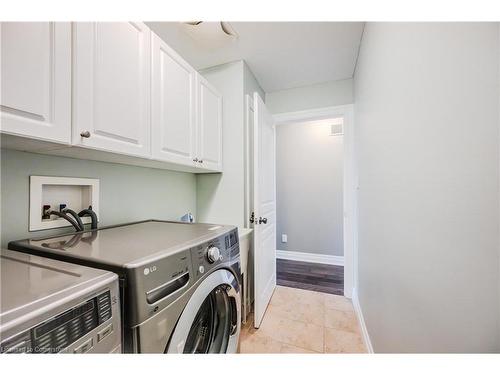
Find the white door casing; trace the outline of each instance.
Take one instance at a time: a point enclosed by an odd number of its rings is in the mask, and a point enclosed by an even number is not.
[[[66,22],[2,22],[0,26],[1,44],[1,129],[4,133],[67,144],[71,143],[71,24]]]
[[[87,23],[80,22],[74,23],[73,34],[73,96],[73,143],[80,146],[104,150],[122,154],[146,157],[151,157],[150,123],[151,65],[151,32],[143,23],[131,22],[109,22]],[[89,137],[80,136],[88,132]]]
[[[254,197],[254,212],[255,216],[254,231],[254,278],[255,302],[254,327],[259,327],[276,285],[276,195],[275,162],[275,131],[274,120],[258,93],[254,93],[254,185],[253,189]]]
[[[252,228],[253,226],[250,222],[251,213],[253,210],[253,179],[254,175],[253,168],[253,161],[254,145],[253,141],[254,131],[254,113],[253,96],[247,94],[245,97],[245,130],[244,128],[245,136],[244,150],[245,160],[245,199],[244,222],[246,228]]]
[[[354,141],[355,137],[354,120],[354,110],[352,105],[343,105],[341,106],[329,107],[286,113],[281,113],[273,116],[278,126],[300,122],[320,120],[325,119],[342,117],[344,126],[344,176],[343,180],[344,208],[344,219],[343,223],[344,243],[344,296],[348,298],[352,298],[354,289],[356,289],[357,281],[357,233],[358,229],[357,224],[358,220],[357,213],[357,194],[358,182],[355,145]]]
[[[152,33],[152,154],[154,159],[171,162],[192,165],[196,146],[196,85],[196,71],[162,40],[156,34]]]
[[[205,79],[198,74],[197,77],[198,104],[197,149],[196,156],[199,160],[199,164],[204,168],[222,171],[222,97],[212,85]]]

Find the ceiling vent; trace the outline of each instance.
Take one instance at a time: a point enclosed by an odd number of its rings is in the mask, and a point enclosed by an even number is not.
[[[181,24],[182,30],[192,38],[199,46],[209,50],[215,50],[223,47],[237,40],[238,35],[231,25],[227,22],[213,22],[194,21],[190,22],[185,22]]]
[[[332,124],[331,126],[331,130],[330,135],[333,136],[340,136],[344,134],[343,128],[343,124],[341,123],[337,124]]]

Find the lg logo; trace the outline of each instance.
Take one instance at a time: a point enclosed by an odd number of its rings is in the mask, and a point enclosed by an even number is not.
[[[151,273],[156,271],[157,269],[157,267],[155,266],[150,266],[152,267],[148,267],[144,268],[144,272],[143,270],[145,276],[146,276]]]

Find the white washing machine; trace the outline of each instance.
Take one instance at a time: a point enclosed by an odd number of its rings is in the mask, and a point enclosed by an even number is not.
[[[115,273],[7,250],[2,250],[0,258],[1,268],[0,319],[0,353],[121,353],[121,325],[120,320],[118,278]]]
[[[76,234],[42,239],[10,242],[9,248],[21,251],[112,271],[119,274],[124,326],[124,347],[126,352],[143,353],[236,353],[240,331],[241,309],[240,280],[241,276],[238,234],[236,227],[207,224],[172,222],[150,220],[141,222],[109,227]]]

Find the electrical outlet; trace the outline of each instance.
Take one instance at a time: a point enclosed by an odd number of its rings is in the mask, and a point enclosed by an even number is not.
[[[282,234],[282,237],[281,242],[283,243],[287,243],[287,234]]]

